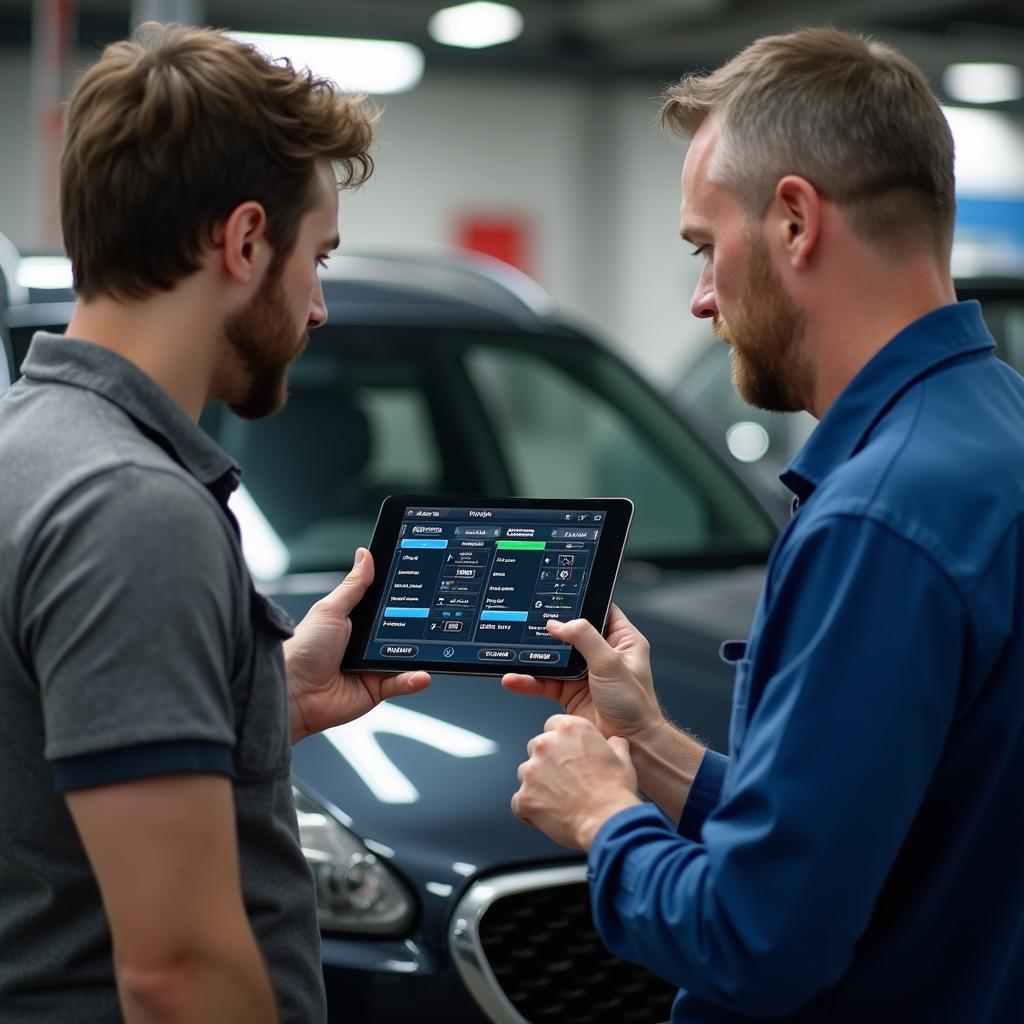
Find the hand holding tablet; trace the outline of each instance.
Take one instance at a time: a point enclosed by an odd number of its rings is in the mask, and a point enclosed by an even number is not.
[[[576,499],[457,498],[392,495],[384,501],[370,546],[378,570],[373,585],[352,614],[353,632],[341,667],[399,673],[413,668],[445,673],[502,675],[508,672],[528,672],[555,678],[580,678],[587,670],[581,654],[549,634],[546,621],[586,618],[600,631],[605,622],[632,515],[633,503],[626,498]]]

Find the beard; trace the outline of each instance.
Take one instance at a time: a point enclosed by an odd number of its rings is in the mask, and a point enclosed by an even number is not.
[[[245,419],[257,419],[272,415],[283,407],[287,398],[287,371],[291,364],[305,348],[309,338],[308,331],[303,331],[299,338],[294,337],[294,323],[289,313],[282,280],[283,276],[281,268],[269,272],[265,284],[246,307],[228,318],[224,325],[224,338],[227,346],[234,356],[240,371],[241,385],[237,394],[225,398],[225,402],[234,413]]]
[[[779,276],[772,266],[764,243],[757,239],[750,239],[750,255],[746,285],[737,305],[737,312],[728,325],[719,315],[714,317],[712,328],[716,337],[730,345],[733,387],[749,405],[773,412],[791,412],[805,409],[810,395],[810,373],[802,356],[801,343],[805,329],[805,317],[786,293]]]

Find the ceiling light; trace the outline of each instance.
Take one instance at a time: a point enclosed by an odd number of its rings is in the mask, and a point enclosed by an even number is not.
[[[318,36],[301,36],[240,32],[231,32],[230,36],[244,43],[250,44],[273,59],[287,58],[295,68],[308,68],[314,75],[332,80],[344,91],[380,95],[406,91],[416,86],[422,77],[424,62],[423,52],[417,47],[405,42]]]
[[[432,38],[443,44],[460,47],[478,49],[508,42],[518,37],[523,30],[523,17],[517,9],[505,4],[489,2],[471,2],[438,10],[431,18],[428,24],[428,30]]]
[[[984,104],[999,103],[1024,98],[1024,76],[1016,65],[1001,63],[961,63],[948,66],[943,76],[943,85],[946,92],[951,98],[965,102]]]

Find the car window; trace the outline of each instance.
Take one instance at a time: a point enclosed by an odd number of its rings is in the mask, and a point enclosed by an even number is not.
[[[367,543],[383,497],[396,492],[445,493],[462,486],[471,490],[478,486],[461,444],[440,441],[448,435],[438,420],[438,410],[445,400],[438,390],[436,369],[428,360],[409,352],[396,359],[393,347],[383,342],[378,346],[333,344],[334,336],[325,330],[289,372],[289,400],[278,415],[262,420],[242,420],[217,403],[205,410],[200,423],[243,468],[244,499],[249,498],[288,555],[280,571],[315,571],[340,568],[347,563],[355,546]],[[252,514],[245,503],[243,514]]]
[[[467,353],[467,365],[493,419],[495,436],[509,465],[515,493],[540,497],[579,496],[629,496],[637,506],[628,551],[633,558],[660,559],[766,549],[774,532],[748,494],[690,432],[663,408],[653,392],[597,346],[570,352],[549,342],[533,345],[474,344]]]
[[[1020,372],[1024,372],[1024,302],[1009,308],[1004,323],[1003,337],[1006,348],[1006,359]]]
[[[1019,372],[1024,373],[1024,296],[1017,299],[987,299],[983,304],[983,311],[986,322],[997,343],[998,354]]]
[[[737,393],[733,384],[729,347],[719,342],[711,341],[680,379],[676,388],[677,399],[684,408],[692,404],[722,430],[728,451],[740,462],[763,462],[770,477],[780,472],[809,436],[817,422],[807,413],[782,413],[765,411],[749,405]]]
[[[16,372],[20,373],[20,368],[26,355],[32,339],[36,332],[42,330],[63,334],[66,325],[60,324],[39,326],[18,326],[10,328],[10,338],[13,357],[14,368]]]
[[[242,465],[244,490],[234,504],[250,548],[245,552],[257,574],[333,570],[347,566],[354,546],[367,543],[382,499],[391,493],[581,496],[626,495],[638,504],[631,551],[634,558],[764,556],[775,530],[753,499],[642,382],[592,344],[465,331],[375,329],[361,333],[327,326],[316,333],[308,350],[291,369],[288,403],[277,416],[257,421],[241,420],[217,404],[205,411],[200,423]]]

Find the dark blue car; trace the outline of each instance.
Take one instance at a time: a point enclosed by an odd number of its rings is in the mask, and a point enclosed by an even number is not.
[[[716,656],[721,640],[745,636],[777,524],[718,452],[650,386],[602,344],[564,320],[536,284],[498,263],[346,256],[332,260],[323,283],[330,318],[292,370],[290,400],[279,416],[263,421],[241,421],[219,405],[206,410],[201,423],[244,467],[243,486],[233,506],[242,524],[247,559],[260,586],[296,618],[341,579],[356,546],[368,542],[380,502],[388,493],[632,497],[637,511],[615,598],[651,641],[658,694],[669,715],[714,746],[724,748],[732,675]],[[308,739],[294,749],[294,782],[304,849],[317,883],[331,1017],[348,1022],[637,1022],[667,1020],[672,991],[666,983],[605,953],[590,920],[583,859],[513,818],[508,805],[527,743],[557,706],[505,693],[496,678],[437,676],[426,693],[381,706],[359,721]],[[19,363],[35,328],[66,324],[71,298],[54,265],[22,260],[15,302],[6,315],[14,361]]]

